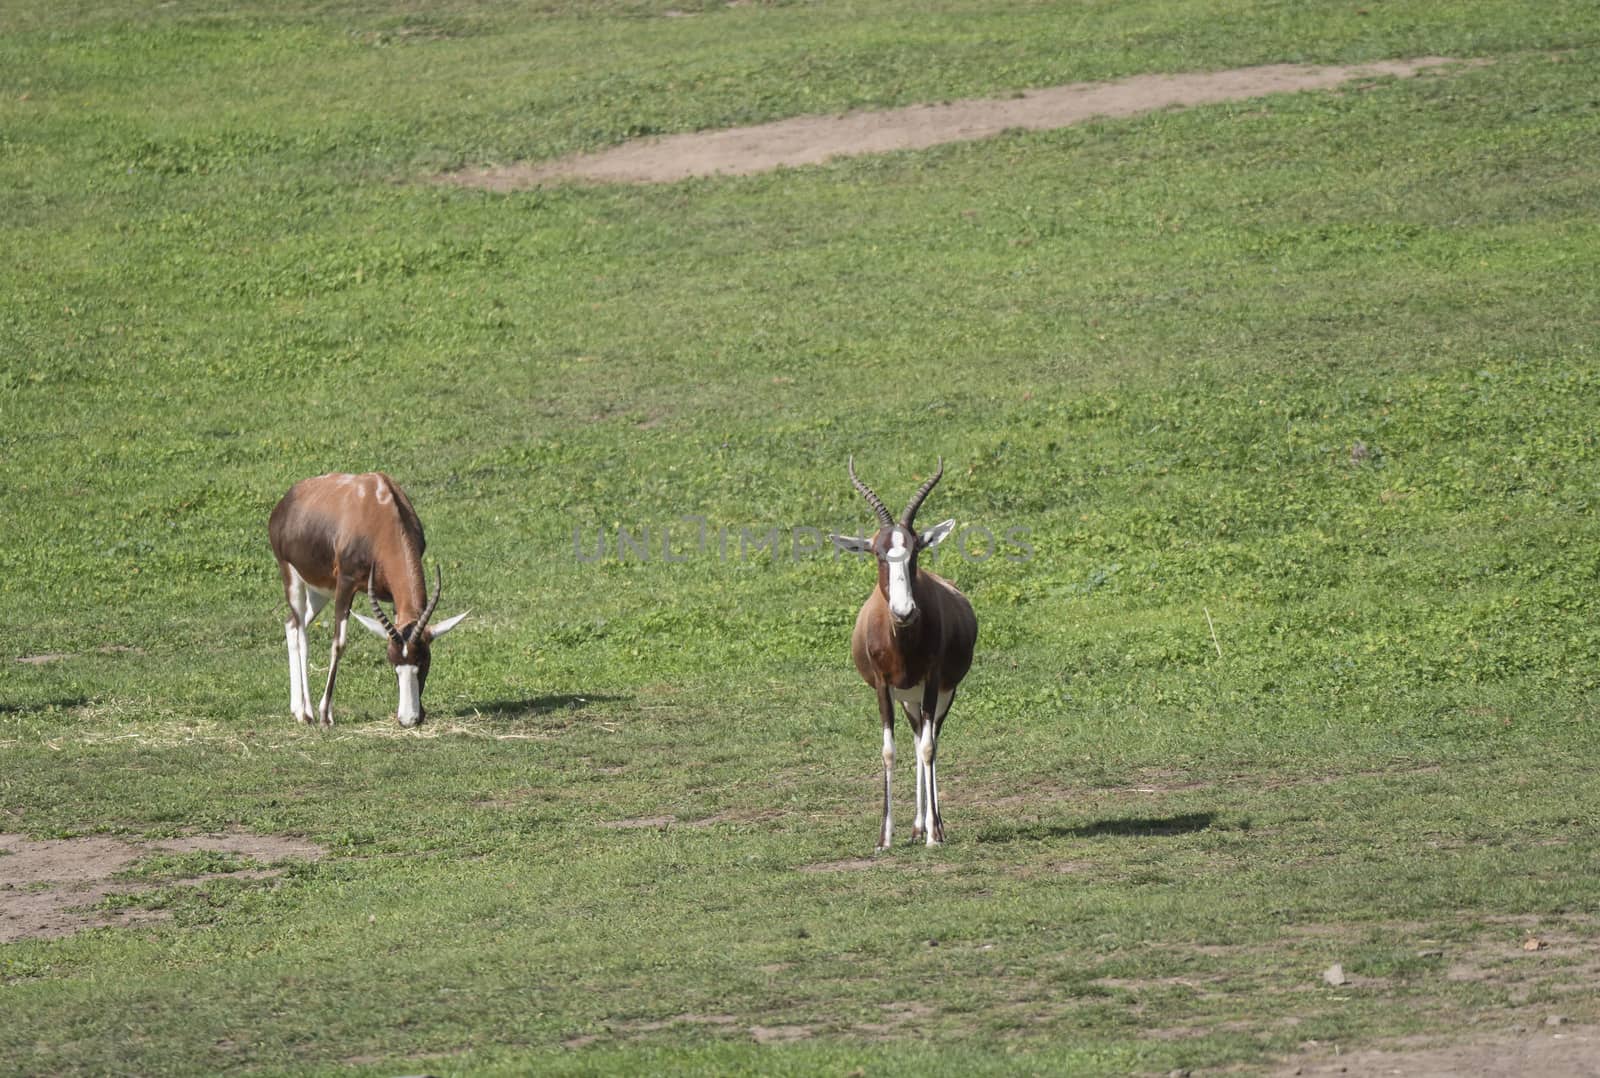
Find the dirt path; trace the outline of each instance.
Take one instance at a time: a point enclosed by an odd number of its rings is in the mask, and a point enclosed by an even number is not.
[[[1364,1049],[1338,1054],[1307,1055],[1272,1072],[1274,1078],[1390,1078],[1462,1078],[1600,1078],[1600,1030],[1593,1027],[1569,1027],[1499,1035],[1451,1046],[1409,1049]]]
[[[1159,109],[1248,99],[1275,93],[1332,88],[1354,80],[1388,76],[1403,78],[1458,61],[1438,56],[1347,66],[1270,65],[1207,73],[1137,76],[1106,83],[1080,83],[1022,93],[1014,98],[975,100],[833,116],[806,116],[745,128],[682,134],[627,143],[609,150],[548,162],[459,171],[437,177],[440,181],[502,192],[569,180],[634,183],[672,182],[693,177],[749,174],[772,169],[822,163],[836,157],[924,148],[941,143],[990,137],[1008,129],[1049,130],[1097,118],[1130,116]]]

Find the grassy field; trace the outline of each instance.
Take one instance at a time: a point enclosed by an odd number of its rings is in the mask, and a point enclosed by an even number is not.
[[[371,4],[98,3],[0,8],[0,833],[152,837],[236,829],[311,839],[329,855],[274,876],[155,888],[129,900],[170,920],[0,945],[0,1068],[26,1073],[1116,1073],[1266,1066],[1296,1052],[1599,1019],[1595,746],[1600,639],[1591,611],[1600,583],[1600,173],[1600,42],[1581,5],[1010,2]],[[1468,69],[732,179],[487,194],[428,182],[438,170],[595,150],[631,137],[1152,72],[1433,55],[1488,61]],[[422,730],[399,732],[383,649],[361,632],[344,660],[331,732],[289,718],[280,590],[265,516],[293,480],[322,471],[384,469],[412,494],[446,583],[440,614],[474,612],[436,651]],[[871,569],[810,550],[811,529],[860,531],[871,515],[844,475],[846,456],[896,506],[943,456],[948,471],[922,516],[964,525],[936,566],[971,596],[981,624],[977,660],[941,741],[947,846],[873,854],[880,761],[874,702],[848,662],[848,632]],[[898,819],[909,837],[910,751],[901,752]],[[618,556],[619,531],[653,537],[650,558]],[[319,623],[310,648],[319,689],[329,635]]]

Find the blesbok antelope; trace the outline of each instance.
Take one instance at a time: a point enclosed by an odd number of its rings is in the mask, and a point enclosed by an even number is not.
[[[897,523],[879,497],[856,477],[851,457],[848,469],[851,482],[876,513],[880,527],[872,538],[833,536],[833,542],[843,550],[876,555],[878,576],[876,586],[859,611],[852,634],[851,653],[859,674],[876,692],[882,728],[883,806],[878,849],[889,849],[892,840],[891,779],[894,757],[895,702],[901,703],[911,727],[916,751],[916,808],[912,841],[925,837],[928,847],[943,843],[944,833],[939,805],[936,766],[938,735],[960,683],[971,665],[978,627],[971,604],[952,584],[931,572],[917,569],[918,552],[936,546],[952,532],[956,521],[948,519],[919,534],[914,528],[915,515],[942,475],[942,457],[937,470],[916,492]]]
[[[434,595],[428,599],[422,559],[425,547],[423,528],[406,494],[386,474],[369,473],[360,475],[329,474],[298,481],[271,511],[268,534],[279,565],[289,609],[286,624],[292,713],[301,723],[332,725],[332,701],[339,662],[346,645],[346,624],[356,592],[368,593],[376,620],[355,614],[363,625],[388,642],[388,661],[397,673],[399,698],[396,716],[402,727],[418,726],[426,716],[420,701],[431,663],[431,643],[461,623],[465,612],[429,627],[443,584],[437,565]],[[307,660],[307,629],[331,597],[334,602],[333,643],[326,687],[316,712],[311,706]],[[392,601],[396,615],[392,623],[379,605],[379,599]]]

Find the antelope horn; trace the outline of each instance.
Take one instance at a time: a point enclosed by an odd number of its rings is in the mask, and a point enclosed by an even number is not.
[[[392,640],[404,646],[406,641],[402,639],[391,621],[385,614],[376,598],[375,591],[375,567],[369,569],[368,593],[374,615],[385,629]]]
[[[442,592],[442,569],[436,561],[436,582],[434,592],[427,604],[412,634],[412,639],[419,639],[434,612]]]
[[[849,459],[848,468],[850,478],[852,483],[874,510],[882,527],[890,527],[894,524],[892,515],[879,497],[857,477],[854,471],[852,454]]]
[[[919,489],[909,503],[901,519],[901,526],[910,530],[917,512],[925,499],[942,477],[943,465],[941,456],[938,462],[938,467],[936,471]]]

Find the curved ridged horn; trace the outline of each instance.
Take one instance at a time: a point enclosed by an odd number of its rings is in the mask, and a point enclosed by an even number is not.
[[[374,615],[394,642],[404,646],[405,642],[380,606],[375,594],[375,567],[369,569],[368,593]]]
[[[942,455],[938,461],[938,466],[936,471],[919,489],[909,503],[901,519],[901,526],[908,530],[912,528],[914,519],[924,500],[942,477],[943,466]]]
[[[436,561],[436,580],[434,593],[427,603],[423,612],[416,626],[411,635],[413,639],[419,639],[434,612],[442,592],[442,568]]]
[[[892,515],[879,497],[857,477],[854,471],[852,454],[849,459],[848,467],[849,475],[852,483],[874,510],[882,527],[892,527],[894,522]]]

